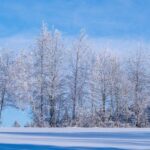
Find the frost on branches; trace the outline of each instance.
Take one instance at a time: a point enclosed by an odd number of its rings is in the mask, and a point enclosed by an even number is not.
[[[31,110],[32,124],[33,127],[64,127],[69,126],[92,127],[150,127],[150,92],[150,73],[149,66],[150,61],[148,52],[144,53],[144,47],[138,47],[134,54],[126,58],[111,52],[109,49],[105,50],[95,51],[85,32],[82,30],[77,38],[67,40],[62,36],[61,32],[53,28],[50,31],[44,22],[42,25],[41,31],[33,47],[28,50],[21,50],[17,53],[8,51],[5,49],[1,49],[0,54],[0,119],[4,108],[8,106],[15,107],[19,109],[24,109],[28,108]],[[18,126],[17,121],[13,126]]]

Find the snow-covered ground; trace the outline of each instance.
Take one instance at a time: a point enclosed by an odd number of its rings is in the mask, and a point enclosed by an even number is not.
[[[29,108],[27,108],[24,110],[19,109],[12,107],[8,106],[4,108],[2,112],[2,116],[1,121],[2,122],[1,126],[6,127],[12,127],[15,121],[17,121],[22,127],[28,123],[31,123],[32,121],[31,117],[32,119],[31,113]]]
[[[99,149],[106,150],[150,150],[150,129],[123,129],[117,128],[113,129],[103,128],[41,128],[43,129],[35,128],[0,128],[0,150],[9,150],[13,149],[18,150],[48,150],[52,149],[57,150],[97,150]]]

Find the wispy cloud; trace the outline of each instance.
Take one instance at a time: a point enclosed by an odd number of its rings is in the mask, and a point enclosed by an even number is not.
[[[0,38],[0,49],[4,50],[7,49],[13,51],[24,50],[22,49],[26,50],[29,50],[33,47],[35,42],[35,38],[30,36],[30,37],[28,36],[16,35],[14,36],[2,38]]]
[[[150,24],[149,15],[150,17],[150,11],[149,7],[150,5],[150,1],[142,0],[144,1],[138,0],[91,0],[70,0],[72,1],[66,0],[41,0],[43,1],[31,0],[22,1],[14,0],[0,0],[0,21],[0,47],[22,47],[30,44],[33,38],[38,34],[39,30],[42,20],[44,20],[48,23],[49,27],[54,26],[63,32],[64,36],[74,36],[79,33],[80,28],[85,28],[90,37],[94,39],[102,39],[99,41],[103,41],[103,43],[128,43],[127,41],[140,41],[142,40],[146,42],[150,40],[150,32],[149,28]],[[110,44],[115,45],[117,44]]]
[[[133,37],[140,36],[144,38],[149,38],[149,27],[150,23],[149,19],[150,11],[149,9],[150,3],[149,1],[131,0],[111,0],[113,1],[105,0],[82,0],[84,1],[74,0],[70,1],[66,0],[52,0],[50,1],[48,0],[39,1],[33,0],[32,1],[28,0],[24,1],[12,0],[1,1],[0,9],[1,10],[0,17],[1,20],[0,25],[0,31],[6,32],[6,35],[13,34],[17,32],[27,31],[32,31],[36,32],[39,27],[42,20],[47,21],[50,26],[54,25],[61,30],[69,34],[75,34],[80,28],[84,28],[93,36],[100,36],[125,37],[123,36],[129,37]]]

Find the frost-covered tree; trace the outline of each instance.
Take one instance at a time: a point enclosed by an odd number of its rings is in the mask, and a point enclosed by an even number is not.
[[[101,53],[97,56],[95,63],[93,67],[92,74],[92,79],[91,77],[92,86],[91,84],[92,90],[91,88],[92,97],[93,101],[96,101],[96,106],[95,110],[100,113],[101,122],[105,122],[106,112],[107,101],[109,94],[109,90],[110,76],[110,72],[109,72],[111,68],[111,58],[110,54],[105,51]]]
[[[49,47],[47,50],[47,64],[46,71],[47,77],[45,81],[46,81],[46,90],[48,97],[48,102],[50,107],[49,112],[49,125],[52,127],[56,126],[57,121],[59,121],[59,116],[60,110],[62,106],[58,106],[61,105],[62,91],[62,67],[62,55],[63,45],[61,37],[61,33],[57,30],[53,30],[50,34],[50,40]]]
[[[2,52],[7,50],[3,49],[1,52],[0,57],[0,120],[1,118],[3,108],[8,102],[10,99],[9,100],[9,96],[10,82],[9,84],[10,78],[10,67],[11,63],[10,59],[11,59],[9,54],[6,52]]]
[[[140,127],[142,126],[143,112],[145,108],[145,105],[147,105],[147,101],[149,88],[149,81],[148,76],[149,78],[149,72],[147,68],[148,68],[148,60],[141,47],[136,51],[135,55],[130,57],[128,62],[127,69],[128,74],[128,78],[132,85],[132,87],[130,90],[132,97],[132,105],[130,109],[131,109],[134,114],[133,113],[133,117],[135,121],[135,125],[136,127]]]
[[[14,58],[12,63],[11,66],[10,75],[11,73],[9,80],[10,78],[9,84],[10,84],[9,88],[10,87],[9,91],[11,100],[13,104],[16,108],[25,109],[29,104],[31,100],[30,83],[30,78],[31,62],[31,58],[28,52],[24,51],[19,51],[18,55]]]
[[[18,55],[16,57],[15,54],[11,52],[11,53],[6,50],[2,50],[0,54],[0,99],[0,118],[4,107],[5,106],[10,106],[23,109],[26,107],[28,107],[29,103],[27,103],[29,99],[29,93],[30,93],[28,89],[28,75],[29,67],[27,62],[28,62],[26,58],[27,58],[26,54],[20,53],[18,51]]]
[[[111,117],[114,117],[116,125],[118,126],[118,122],[119,118],[122,113],[122,85],[123,87],[122,78],[123,74],[121,69],[121,65],[118,58],[116,56],[112,56],[112,58],[110,60],[109,78],[108,88],[109,88],[110,105],[111,115]]]
[[[96,60],[93,66],[93,68],[91,74],[91,79],[90,84],[91,92],[92,113],[92,117],[94,112],[95,113],[97,113],[94,116],[96,115],[99,116],[100,120],[98,124],[101,125],[105,126],[105,122],[106,123],[111,119],[112,121],[112,119],[117,122],[121,109],[121,101],[122,97],[121,93],[122,87],[122,80],[121,76],[122,76],[120,63],[118,58],[107,51],[102,51],[96,58]]]
[[[56,117],[57,117],[56,113],[57,107],[57,102],[60,100],[61,96],[61,92],[60,94],[61,88],[61,83],[60,68],[62,60],[62,54],[61,52],[63,48],[62,40],[61,39],[61,35],[59,31],[53,29],[50,33],[47,27],[44,23],[42,26],[41,34],[37,41],[37,44],[35,50],[33,54],[34,56],[33,60],[34,64],[33,69],[33,110],[35,122],[37,126],[44,126],[47,124],[52,127],[56,126]]]
[[[87,87],[86,87],[88,68],[88,58],[89,46],[87,42],[87,37],[85,33],[86,32],[81,32],[79,36],[75,41],[73,44],[72,50],[71,53],[72,53],[70,62],[69,67],[68,82],[68,86],[69,90],[68,95],[68,99],[70,99],[72,103],[72,120],[74,121],[78,118],[77,114],[80,108],[84,106],[82,105],[85,105],[85,100]]]

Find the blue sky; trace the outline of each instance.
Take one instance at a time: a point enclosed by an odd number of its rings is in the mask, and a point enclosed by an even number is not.
[[[42,20],[46,21],[50,27],[54,25],[57,28],[62,31],[64,35],[76,35],[81,28],[85,28],[88,34],[92,37],[97,37],[120,38],[129,38],[140,39],[138,38],[149,40],[150,38],[150,0],[0,0],[0,38],[13,37],[11,36],[22,35],[27,36],[32,35],[32,36],[37,34],[39,30]]]

